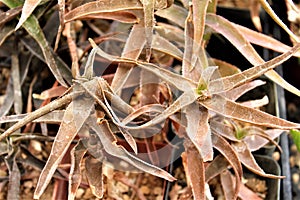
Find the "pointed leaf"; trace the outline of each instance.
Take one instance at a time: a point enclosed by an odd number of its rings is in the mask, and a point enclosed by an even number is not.
[[[86,142],[81,139],[72,149],[70,153],[71,155],[71,164],[69,178],[69,179],[68,200],[72,200],[75,199],[76,192],[81,182],[82,177],[81,168],[81,164],[83,157],[87,151],[85,143]]]
[[[241,162],[251,171],[261,176],[269,178],[284,178],[284,176],[276,176],[278,175],[267,174],[260,168],[248,147],[245,143],[241,142],[237,143],[234,143],[232,144],[234,149],[235,149]]]
[[[192,190],[194,199],[199,200],[205,199],[205,176],[204,178],[205,172],[204,162],[203,160],[199,154],[198,150],[196,149],[190,141],[189,141],[185,143],[185,147],[186,151],[182,155],[183,161],[187,162],[186,163],[186,167],[185,171],[188,179],[191,185]]]
[[[42,0],[25,0],[22,10],[22,13],[18,23],[15,29],[15,30],[19,29],[22,25],[32,13],[37,6],[39,5]]]
[[[216,134],[212,134],[212,140],[215,148],[225,157],[232,167],[235,173],[236,178],[235,189],[234,199],[236,199],[240,189],[242,176],[242,168],[241,163],[237,155],[234,150],[228,142],[224,139]]]
[[[48,43],[36,17],[32,15],[30,15],[27,19],[22,25],[29,34],[32,37],[37,41],[40,47],[41,48],[47,64],[49,68],[53,74],[60,84],[66,87],[67,87],[67,84],[66,84],[62,75],[58,67],[54,57],[55,57],[53,51]],[[22,5],[23,1],[19,0],[13,1],[5,0],[1,1],[6,4],[8,7],[13,8]]]
[[[259,0],[260,3],[264,9],[278,25],[283,28],[294,41],[299,42],[300,42],[300,41],[296,35],[287,27],[287,24],[286,26],[280,18],[279,18],[271,7],[269,3],[265,0]]]
[[[230,200],[234,199],[235,191],[234,192],[235,184],[233,179],[234,179],[231,174],[227,169],[225,172],[224,170],[224,172],[220,174],[221,183],[223,191],[224,191],[224,195],[226,200]]]
[[[247,92],[257,87],[265,84],[266,82],[259,80],[253,80],[255,81],[248,82],[230,90],[222,94],[224,96],[230,100],[235,101],[241,96]]]
[[[92,192],[96,197],[101,199],[103,196],[104,190],[103,185],[104,187],[103,178],[102,165],[102,161],[99,161],[99,160],[92,157],[93,156],[88,156],[85,161],[86,176],[90,187]]]
[[[240,161],[237,155],[234,150],[228,142],[224,139],[216,134],[212,134],[212,140],[215,148],[225,157],[232,167],[234,171],[236,177],[235,188],[235,192],[233,196],[234,198],[232,199],[236,199],[238,194],[240,190],[241,183],[242,177],[242,166]]]
[[[186,107],[184,112],[186,113],[187,123],[186,131],[189,138],[198,150],[204,162],[211,161],[213,158],[213,147],[211,139],[211,134],[210,127],[208,122],[209,118],[208,111],[207,109],[194,103],[192,104],[191,104]]]
[[[229,163],[224,156],[220,155],[219,155],[215,157],[212,162],[209,163],[205,170],[205,181],[206,183],[210,181],[212,179],[220,174],[229,167]]]
[[[258,125],[275,128],[282,129],[287,129],[300,128],[300,124],[295,123],[291,122],[285,120],[255,109],[243,106],[239,104],[229,100],[219,95],[213,95],[212,99],[207,99],[203,101],[199,101],[199,103],[208,109],[229,118],[235,119],[246,122],[252,123]]]
[[[129,1],[109,0],[103,0],[101,1],[95,1],[84,4],[72,10],[65,15],[65,22],[67,22],[80,18],[84,17],[88,15],[101,13],[110,12],[121,11],[133,9],[135,10],[138,9],[142,9],[142,4],[138,1]]]
[[[17,8],[13,8],[5,12],[1,12],[0,15],[0,27],[4,25],[6,23],[10,21],[16,17],[20,12],[21,14],[22,8],[23,7],[15,7]],[[3,27],[2,28],[3,30]]]
[[[270,49],[274,51],[283,53],[289,50],[291,47],[282,43],[274,38],[270,36],[254,31],[246,27],[236,24],[234,24],[232,23],[247,40],[252,43],[266,48]],[[300,56],[300,52],[298,52],[294,55],[298,57]]]
[[[252,45],[248,42],[233,24],[221,16],[215,15],[208,13],[206,17],[206,25],[207,25],[214,29],[218,32],[225,36],[240,52],[252,65],[260,65],[264,63],[264,61],[255,50]],[[269,79],[278,84],[285,89],[299,96],[300,96],[300,91],[296,88],[291,85],[282,78],[278,73],[273,70],[271,70],[265,73],[265,74]]]
[[[135,24],[132,28],[130,33],[127,39],[121,56],[125,58],[130,58],[134,60],[135,60],[139,57],[146,42],[146,40],[145,33],[143,29],[142,24],[138,23],[140,24]],[[132,64],[120,63],[114,76],[111,86],[114,91],[118,94],[120,95],[123,87],[125,83],[132,71],[132,69],[135,64]]]
[[[46,164],[40,176],[34,195],[35,199],[39,198],[46,188],[50,181],[58,165],[61,161],[71,143],[83,125],[83,124],[90,114],[92,109],[94,106],[94,100],[89,96],[79,96],[72,102],[68,106],[64,114],[63,121],[59,129],[54,142],[52,146],[51,152]]]
[[[40,108],[41,109],[36,110],[29,114],[21,120],[19,121],[8,129],[2,134],[0,136],[0,141],[7,137],[15,131],[28,123],[29,123],[38,118],[46,114],[71,102],[73,98],[74,98],[83,92],[73,92],[73,93],[66,95],[59,99],[55,100],[51,102],[45,106]]]
[[[170,181],[174,181],[175,179],[174,177],[165,171],[155,166],[150,164],[143,161],[131,154],[122,146],[116,144],[116,140],[113,135],[112,131],[110,129],[107,121],[106,120],[102,120],[99,125],[96,123],[96,119],[95,117],[91,117],[88,121],[90,128],[96,132],[106,152],[111,155],[120,158],[137,168],[143,171]]]
[[[222,78],[214,80],[209,83],[209,90],[211,94],[213,94],[225,91],[227,91],[242,84],[254,79],[262,75],[268,71],[283,63],[283,62],[287,60],[294,54],[298,51],[300,47],[300,43],[296,45],[291,49],[287,52],[269,61],[265,62],[265,63],[251,68],[236,74]],[[221,91],[220,90],[220,85],[224,86],[222,88],[221,86]]]

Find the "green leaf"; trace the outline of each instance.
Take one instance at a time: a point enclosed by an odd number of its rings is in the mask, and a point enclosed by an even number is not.
[[[293,140],[296,145],[299,152],[300,152],[300,131],[295,129],[291,129],[293,130],[290,130],[290,134],[292,135]]]

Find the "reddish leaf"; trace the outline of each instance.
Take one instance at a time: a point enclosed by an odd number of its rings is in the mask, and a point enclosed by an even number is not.
[[[104,185],[103,180],[102,165],[102,161],[100,161],[90,156],[88,156],[85,161],[86,171],[86,175],[88,182],[93,194],[98,198],[102,198],[104,189],[103,188]]]
[[[284,176],[279,176],[270,174],[266,174],[259,166],[256,162],[252,154],[247,145],[243,142],[239,142],[237,143],[233,143],[232,145],[233,147],[236,151],[241,162],[251,171],[261,176],[269,178],[284,178]]]
[[[242,167],[239,159],[233,148],[231,146],[226,140],[216,134],[212,134],[212,139],[214,146],[228,161],[233,168],[236,178],[235,189],[235,193],[233,196],[234,198],[232,199],[236,199],[238,195],[240,189],[242,173]]]
[[[71,165],[69,177],[69,187],[68,200],[72,200],[75,199],[75,196],[78,188],[81,182],[82,177],[81,168],[81,164],[83,157],[85,154],[87,150],[83,140],[80,140],[73,148],[70,153],[71,155]]]

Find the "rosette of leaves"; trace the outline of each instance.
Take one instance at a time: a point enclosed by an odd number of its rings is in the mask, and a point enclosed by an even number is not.
[[[53,144],[51,153],[40,177],[34,198],[39,198],[47,186],[71,143],[78,134],[87,138],[79,141],[72,151],[72,165],[69,177],[70,181],[69,191],[72,200],[81,180],[80,164],[88,151],[86,162],[92,167],[87,169],[89,183],[96,197],[102,197],[102,162],[106,154],[122,159],[139,169],[170,181],[175,179],[163,170],[132,155],[122,146],[116,144],[117,140],[115,132],[120,132],[135,153],[137,151],[136,142],[131,132],[135,130],[151,129],[155,125],[160,124],[169,118],[180,136],[184,138],[185,151],[182,155],[184,161],[188,184],[192,189],[192,193],[195,199],[205,199],[205,186],[212,177],[231,166],[234,172],[235,178],[228,174],[223,175],[229,181],[235,180],[235,189],[228,193],[228,198],[236,199],[243,191],[241,184],[242,164],[259,175],[274,178],[274,176],[263,172],[252,157],[251,152],[276,137],[279,133],[251,127],[257,136],[267,139],[255,145],[249,143],[247,129],[229,126],[226,122],[234,123],[234,120],[280,130],[300,129],[300,125],[276,117],[243,104],[234,101],[245,92],[262,84],[254,81],[263,74],[286,89],[298,95],[299,91],[288,83],[272,69],[293,56],[299,56],[299,42],[293,47],[287,46],[272,38],[232,23],[215,13],[217,1],[180,1],[176,2],[147,0],[139,1],[88,1],[81,4],[76,1],[67,4],[63,1],[58,1],[60,16],[60,27],[57,37],[57,45],[63,28],[69,46],[72,62],[73,83],[71,86],[70,70],[56,57],[41,30],[37,19],[32,13],[34,9],[48,2],[25,0],[22,12],[17,28],[23,27],[38,43],[42,50],[45,61],[60,84],[69,88],[69,92],[46,106],[26,115],[19,115],[1,119],[1,123],[20,120],[1,135],[0,140],[5,139],[29,122],[54,122],[61,123]],[[84,74],[79,76],[79,59],[77,55],[76,36],[71,34],[76,20],[86,21],[90,19],[107,19],[124,23],[133,24],[123,46],[120,57],[108,54],[91,41],[93,49],[88,58]],[[141,109],[135,109],[122,100],[120,94],[135,67],[141,68],[141,92],[144,99],[156,96],[157,86],[144,87],[143,83],[147,81],[147,75],[164,81],[166,85],[177,89],[180,94],[169,106],[156,105],[150,106],[145,100],[141,100]],[[232,43],[254,67],[241,72],[220,61],[214,61],[218,66],[211,66],[205,50],[211,31],[221,34]],[[93,77],[93,64],[96,52],[101,57],[113,63],[117,63],[118,67],[110,86],[102,77]],[[251,43],[284,53],[266,63],[253,48]],[[175,59],[180,62],[182,75],[168,70],[158,65],[173,65]],[[15,14],[21,11],[15,7],[23,5],[23,1],[8,1],[3,1]],[[113,100],[119,112],[126,116],[121,120],[110,105]],[[81,129],[90,129],[90,135],[81,135]],[[234,73],[223,75],[222,70],[233,69]],[[214,148],[218,150],[223,156],[214,157]],[[216,163],[223,163],[218,171],[214,171]],[[1,41],[3,42],[13,29],[10,28]],[[108,36],[100,38],[100,42],[114,38]],[[97,169],[99,173],[91,176],[92,168]],[[261,1],[268,12],[272,13],[265,2]],[[133,123],[138,118],[143,120],[142,124]],[[157,113],[153,119],[149,116],[149,112]],[[6,17],[3,24],[11,20],[13,18]],[[68,105],[64,110],[53,111]],[[182,118],[177,117],[178,113],[184,114]],[[17,168],[12,163],[11,171]],[[273,13],[274,19],[281,23]],[[209,167],[204,166],[211,161]]]

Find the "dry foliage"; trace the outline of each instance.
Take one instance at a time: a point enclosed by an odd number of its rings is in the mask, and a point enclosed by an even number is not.
[[[34,198],[39,200],[53,177],[69,181],[68,199],[74,199],[80,186],[89,185],[94,196],[100,198],[107,197],[104,172],[106,165],[112,165],[118,170],[139,170],[167,180],[176,182],[176,178],[162,168],[172,164],[170,154],[180,146],[184,149],[180,154],[186,178],[187,186],[176,194],[171,195],[183,199],[191,196],[195,199],[204,199],[211,196],[210,184],[214,178],[219,178],[225,199],[261,199],[258,195],[242,184],[243,166],[259,176],[278,179],[283,177],[265,173],[257,163],[252,153],[268,143],[276,144],[276,138],[285,130],[292,130],[295,135],[300,125],[274,116],[258,109],[268,103],[268,98],[238,102],[238,98],[249,91],[264,84],[259,78],[264,75],[287,90],[299,96],[300,92],[276,73],[273,69],[293,56],[299,56],[300,45],[299,40],[274,13],[267,1],[249,1],[253,21],[258,29],[261,29],[258,14],[261,5],[295,42],[292,48],[268,36],[233,23],[216,14],[217,1],[131,0],[68,1],[28,0],[1,0],[0,46],[1,65],[9,65],[11,76],[6,80],[5,98],[0,108],[0,122],[2,126],[0,138],[1,157],[5,162],[8,173],[7,181],[8,185],[8,199],[18,199],[20,194],[20,182],[24,173],[24,165],[29,165],[42,170],[34,192]],[[220,34],[230,41],[253,66],[245,71],[240,71],[238,67],[222,61],[207,57],[206,48],[211,34]],[[56,80],[52,88],[33,95],[33,88],[42,76],[35,72],[42,63],[46,64]],[[27,151],[28,142],[33,140],[47,143],[51,141],[52,147],[46,163]],[[252,46],[252,43],[282,53],[281,55],[265,62]],[[106,179],[115,179],[133,188],[140,200],[146,197],[124,176],[120,175]],[[47,124],[59,124],[59,128],[52,138]],[[37,100],[43,100],[43,106],[33,110],[32,95]],[[183,144],[170,144],[168,138],[175,137],[182,139]],[[26,112],[24,108],[24,94],[28,96]],[[29,89],[27,95],[22,89],[26,82]],[[69,172],[59,164],[69,164]],[[129,169],[121,166],[121,161],[127,163]],[[41,129],[35,128],[35,123],[40,123]],[[69,154],[71,161],[65,161]]]

